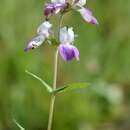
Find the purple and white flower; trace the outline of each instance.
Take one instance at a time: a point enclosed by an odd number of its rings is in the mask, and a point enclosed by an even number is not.
[[[52,0],[51,3],[47,4],[46,5],[44,10],[44,14],[46,17],[47,18],[48,18],[54,14],[60,13],[59,12],[64,10],[67,9],[68,5],[69,4],[72,9],[74,9],[79,12],[85,21],[92,24],[96,24],[94,25],[98,24],[98,22],[96,18],[95,18],[90,10],[84,7],[86,3],[86,0],[73,0],[72,3],[70,3],[66,0]]]
[[[73,28],[70,28],[64,27],[60,29],[60,39],[59,37],[60,41],[60,44],[58,48],[59,50],[59,52],[61,56],[65,61],[69,61],[75,58],[77,59],[75,60],[79,60],[79,52],[77,48],[73,45],[75,35],[74,37],[74,35]]]
[[[83,18],[85,18],[83,19],[89,23],[94,24],[98,24],[98,23],[97,19],[93,16],[91,11],[89,9],[82,7],[84,8],[82,8],[78,10]]]
[[[51,15],[59,13],[60,11],[65,9],[67,5],[66,0],[52,0],[52,2],[45,5],[44,14],[46,17],[50,17]]]
[[[23,50],[26,52],[33,49],[37,48],[42,45],[43,42],[50,36],[51,32],[52,23],[51,25],[49,22],[50,21],[46,21],[44,22],[38,27],[37,32],[38,35],[31,40],[28,44],[26,48]]]
[[[26,52],[33,49],[37,48],[45,41],[45,37],[43,35],[39,35],[35,37],[28,43],[28,44],[26,48],[23,50]]]
[[[98,24],[98,22],[96,18],[95,18],[90,10],[84,7],[85,3],[86,5],[86,0],[76,0],[72,3],[74,3],[74,9],[75,9],[79,12],[85,21],[92,24],[96,24],[94,25]],[[81,9],[76,9],[78,8],[79,8]]]

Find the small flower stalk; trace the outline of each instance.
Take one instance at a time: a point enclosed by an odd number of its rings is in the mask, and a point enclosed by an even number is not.
[[[68,62],[74,59],[76,59],[78,62],[80,58],[80,53],[78,49],[75,44],[76,44],[75,41],[76,36],[74,32],[74,28],[72,27],[66,26],[62,26],[63,21],[63,17],[67,12],[71,11],[75,11],[79,13],[85,21],[86,22],[94,25],[98,25],[98,22],[96,18],[93,14],[89,9],[85,7],[86,3],[86,0],[71,0],[73,1],[65,0],[52,0],[48,3],[45,3],[43,11],[44,17],[45,19],[42,23],[37,29],[36,34],[36,36],[30,40],[24,50],[26,52],[28,52],[39,47],[48,41],[48,43],[51,43],[52,47],[54,47],[53,44],[54,39],[56,42],[56,50],[54,62],[54,76],[53,85],[52,87],[40,78],[29,72],[28,71],[29,75],[30,75],[37,79],[46,87],[48,91],[51,95],[50,111],[49,115],[48,128],[47,130],[52,130],[52,124],[54,112],[54,106],[55,102],[56,94],[60,92],[64,92],[64,90],[68,90],[85,87],[88,86],[88,83],[76,83],[66,86],[68,87],[57,88],[57,84],[56,83],[57,79],[58,59],[58,55],[66,62]],[[51,22],[51,18],[55,16],[58,15],[62,16],[59,20],[60,25],[57,25],[58,39],[56,35],[55,37],[52,27],[53,29],[53,25]]]

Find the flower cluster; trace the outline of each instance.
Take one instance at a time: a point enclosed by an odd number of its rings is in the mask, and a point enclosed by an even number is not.
[[[28,50],[34,49],[38,47],[47,39],[51,36],[53,31],[52,30],[52,24],[49,22],[51,17],[52,16],[57,14],[60,13],[60,15],[64,15],[65,13],[69,11],[74,10],[80,13],[84,20],[89,23],[97,25],[98,23],[97,19],[93,16],[92,12],[87,8],[85,8],[86,0],[73,0],[70,2],[67,0],[51,0],[51,2],[45,4],[44,13],[45,18],[46,16],[46,20],[38,27],[37,32],[37,36],[35,37],[30,41],[25,49],[25,51],[30,51]],[[76,60],[79,60],[79,53],[78,49],[74,46],[74,41],[75,35],[72,27],[71,27],[63,26],[65,27],[60,27],[60,30],[57,31],[59,31],[58,50],[60,54],[63,59],[63,60],[68,61],[72,60],[72,59],[76,58]]]

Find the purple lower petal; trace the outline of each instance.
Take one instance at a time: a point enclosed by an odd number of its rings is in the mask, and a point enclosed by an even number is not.
[[[78,60],[79,60],[79,52],[77,48],[72,45],[66,44],[60,44],[59,49],[59,50],[61,56],[65,61],[69,61],[75,58]]]

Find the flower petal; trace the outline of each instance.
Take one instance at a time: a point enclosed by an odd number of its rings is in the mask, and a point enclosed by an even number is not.
[[[89,23],[94,24],[98,24],[98,23],[97,19],[93,16],[91,11],[90,10],[85,8],[82,8],[78,10],[83,18],[85,18],[83,19]]]
[[[26,52],[30,50],[34,49],[38,47],[44,42],[45,38],[43,35],[39,35],[35,37],[28,43],[27,47],[23,50]]]
[[[60,42],[65,44],[68,43],[72,43],[74,40],[74,35],[73,28],[70,28],[64,27],[60,29]]]
[[[44,22],[38,27],[37,32],[39,35],[43,35],[45,37],[49,37],[51,28],[52,27],[52,23],[51,25],[49,21],[46,21]]]
[[[97,20],[93,15],[90,23],[93,24],[99,24]]]
[[[73,47],[73,49],[76,60],[79,60],[79,52],[77,48],[75,47]]]
[[[47,17],[51,16],[51,15],[59,13],[60,11],[66,7],[66,4],[64,3],[48,3],[50,4],[46,4],[44,12],[44,15]]]
[[[46,4],[44,11],[44,15],[48,17],[50,15],[54,13],[55,9],[53,5],[54,4]]]
[[[86,0],[74,0],[75,5],[81,7],[85,5],[86,4]]]
[[[71,27],[69,28],[68,29],[68,42],[71,43],[74,41],[74,36],[75,38],[73,28]]]
[[[67,42],[67,27],[64,27],[60,29],[60,42],[65,43]]]
[[[66,2],[66,0],[51,0],[52,3],[61,3],[65,4]]]
[[[75,58],[78,60],[79,60],[79,52],[77,48],[72,45],[68,44],[60,44],[59,49],[60,54],[62,58],[66,61],[69,61]]]

